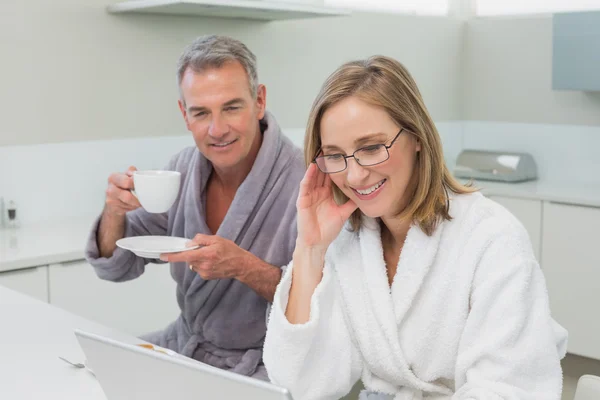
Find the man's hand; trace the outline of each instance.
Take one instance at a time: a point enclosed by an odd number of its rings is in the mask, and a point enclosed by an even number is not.
[[[261,296],[270,302],[272,302],[276,288],[281,278],[281,269],[262,260],[253,254],[241,248],[232,241],[216,236],[198,234],[189,243],[190,247],[199,244],[200,248],[183,252],[166,254],[161,254],[161,260],[169,262],[186,262],[190,268],[206,280],[219,279],[236,279],[250,287]]]
[[[134,188],[133,181],[133,174],[136,170],[136,168],[132,166],[124,173],[115,173],[111,174],[108,180],[108,186],[106,190],[105,212],[119,216],[124,216],[126,212],[134,210],[142,206],[139,201],[130,191]]]
[[[114,173],[109,177],[106,192],[105,207],[100,222],[96,238],[100,256],[108,258],[112,256],[116,248],[116,241],[124,237],[125,231],[125,214],[129,211],[135,210],[141,206],[137,198],[131,193],[130,189],[133,189],[133,174],[136,168],[132,166],[124,173]]]
[[[245,273],[245,262],[249,257],[254,258],[255,256],[245,250],[242,249],[233,242],[218,236],[213,236],[198,234],[189,242],[188,246],[198,245],[200,248],[183,252],[166,254],[161,255],[161,260],[171,262],[185,262],[205,280],[234,278],[238,279]]]

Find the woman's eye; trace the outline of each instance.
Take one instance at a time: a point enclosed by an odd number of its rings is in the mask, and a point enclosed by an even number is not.
[[[365,152],[366,153],[374,153],[378,152],[381,148],[381,145],[377,144],[379,145],[373,145],[362,148],[361,151]]]

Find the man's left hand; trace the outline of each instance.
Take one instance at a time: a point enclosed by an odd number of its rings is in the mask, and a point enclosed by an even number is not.
[[[164,254],[161,255],[161,260],[169,262],[186,262],[190,268],[206,280],[235,278],[239,280],[245,271],[244,265],[248,257],[254,257],[252,254],[241,248],[232,241],[216,236],[198,234],[187,244],[190,246],[199,245],[199,249],[189,250],[184,252]]]

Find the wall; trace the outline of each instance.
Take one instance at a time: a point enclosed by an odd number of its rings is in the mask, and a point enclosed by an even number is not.
[[[592,126],[557,124],[531,124],[508,122],[482,121],[464,121],[463,128],[462,147],[495,151],[504,151],[527,152],[532,155],[537,165],[539,179],[546,182],[550,181],[561,184],[562,187],[575,187],[583,185],[593,185],[600,186],[600,158],[597,153],[600,146],[600,126]]]
[[[352,18],[315,19],[290,22],[276,22],[266,27],[261,42],[253,45],[259,57],[262,77],[268,88],[270,106],[284,126],[304,126],[312,101],[326,77],[344,62],[377,54],[392,56],[405,64],[416,80],[431,114],[435,121],[450,121],[463,119],[460,100],[462,84],[461,79],[464,25],[460,19],[357,13]]]
[[[466,25],[465,64],[463,79],[465,86],[463,101],[464,105],[464,119],[469,120],[542,124],[590,125],[600,126],[600,92],[553,91],[551,87],[552,19],[548,14],[542,16],[482,18],[468,20]]]
[[[243,41],[257,54],[260,78],[268,87],[268,106],[297,145],[302,143],[303,129],[312,102],[326,76],[343,62],[379,53],[396,57],[410,69],[418,83],[432,115],[438,123],[452,159],[457,154],[462,133],[460,96],[464,25],[459,19],[362,13],[347,17],[268,22],[154,15],[112,15],[105,12],[106,0],[58,0],[53,2],[31,0],[26,3],[10,0],[0,14],[0,46],[3,50],[0,78],[0,110],[0,197],[17,202],[23,224],[96,213],[101,210],[108,174],[135,165],[139,168],[160,168],[179,148],[192,143],[181,119],[176,102],[175,65],[180,52],[195,36],[211,33],[230,35]]]
[[[304,126],[308,110],[321,82],[343,61],[382,52],[397,57],[414,72],[433,115],[438,120],[460,120],[459,92],[463,26],[459,20],[431,17],[396,16],[359,13],[351,17],[265,23],[252,21],[187,17],[139,15],[112,15],[105,12],[106,0],[59,0],[51,2],[36,0],[21,2],[10,0],[0,15],[0,46],[3,50],[0,78],[0,108],[3,114],[0,129],[0,146],[186,134],[176,103],[175,65],[182,48],[196,36],[209,33],[226,34],[243,40],[258,56],[260,77],[268,86],[269,105],[283,126],[296,127]],[[434,53],[444,62],[430,60]]]
[[[5,201],[13,200],[17,203],[20,219],[23,224],[55,222],[66,218],[95,215],[102,210],[108,176],[113,172],[126,170],[131,164],[140,169],[151,169],[162,168],[174,154],[184,147],[195,145],[190,135],[185,134],[174,136],[149,137],[103,140],[74,141],[59,143],[28,145],[0,146],[0,197],[4,197]],[[455,158],[459,148],[452,145],[459,142],[462,135],[462,122],[439,122],[438,126],[443,140],[447,143],[449,156]],[[298,147],[303,144],[304,129],[284,129],[284,133],[288,135]]]
[[[0,78],[0,108],[3,112],[0,127],[0,145],[18,145],[133,137],[177,135],[185,132],[176,102],[175,67],[178,55],[186,44],[197,35],[209,33],[227,34],[238,37],[251,37],[263,26],[253,22],[240,23],[232,20],[220,20],[151,16],[117,16],[108,14],[105,10],[107,0],[59,0],[55,1],[37,0],[22,1],[11,0],[3,3],[0,15],[0,47],[3,51]]]

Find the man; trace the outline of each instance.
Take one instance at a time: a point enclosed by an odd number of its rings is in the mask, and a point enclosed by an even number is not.
[[[188,130],[192,133],[196,146],[185,149],[173,157],[166,169],[181,171],[181,193],[172,208],[165,214],[151,214],[145,211],[129,190],[133,188],[133,166],[124,174],[111,174],[103,213],[92,230],[86,250],[86,256],[100,278],[113,281],[125,281],[141,276],[148,261],[118,247],[114,242],[123,237],[146,235],[166,235],[190,238],[200,245],[198,249],[162,256],[163,261],[171,262],[171,274],[177,283],[177,300],[181,310],[179,318],[162,331],[143,337],[149,341],[211,365],[256,378],[267,379],[262,360],[262,349],[266,328],[265,314],[281,276],[280,268],[291,261],[296,238],[296,202],[299,185],[305,170],[301,151],[284,136],[272,115],[266,112],[266,87],[258,84],[255,56],[239,41],[227,37],[207,36],[196,39],[181,55],[178,66],[179,106]]]

